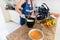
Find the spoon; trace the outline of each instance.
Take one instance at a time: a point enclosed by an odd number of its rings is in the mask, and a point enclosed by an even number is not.
[[[33,22],[35,20],[25,18],[26,21],[29,22]]]

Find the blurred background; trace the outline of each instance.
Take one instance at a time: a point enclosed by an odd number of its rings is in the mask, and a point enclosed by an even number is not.
[[[6,35],[7,35],[17,29],[17,28],[21,27],[19,23],[21,22],[19,21],[20,20],[20,17],[15,9],[15,7],[16,5],[20,0],[0,0],[0,15],[1,17],[0,17],[0,40],[6,40]],[[46,3],[50,9],[50,11],[51,13],[55,13],[60,15],[60,0],[34,0],[34,10],[36,10],[35,7],[38,7],[41,6],[42,3]],[[59,27],[60,25],[59,26],[60,18],[58,18],[58,22],[57,22],[57,28],[56,28],[56,39],[55,40],[59,39],[59,36],[58,35],[60,35],[60,33],[58,33],[59,32],[59,29],[60,27]],[[57,34],[59,34],[57,35]]]
[[[18,23],[19,23],[19,16],[15,9],[16,4],[21,0],[3,0],[1,1],[0,2],[1,2],[0,5],[1,6],[4,13],[3,14],[5,18],[5,19],[8,23],[9,20],[12,20]],[[37,7],[41,6],[42,3],[46,3],[50,9],[51,14],[52,13],[56,13],[59,14],[60,12],[60,5],[59,0],[34,0],[34,11],[36,6]]]

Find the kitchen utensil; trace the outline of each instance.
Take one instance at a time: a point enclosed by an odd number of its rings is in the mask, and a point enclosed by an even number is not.
[[[28,18],[24,18],[26,19],[26,25],[30,28],[32,28],[35,23],[35,18],[30,18],[32,17]]]
[[[46,18],[50,16],[50,14],[48,6],[44,3],[38,8],[38,13],[39,13],[37,17],[37,20],[41,20]]]
[[[35,20],[31,20],[27,18],[24,19],[28,22],[33,22]]]

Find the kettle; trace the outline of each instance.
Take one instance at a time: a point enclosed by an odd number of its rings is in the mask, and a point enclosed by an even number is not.
[[[50,16],[50,14],[48,6],[44,3],[39,7],[38,8],[38,13],[39,13],[37,17],[37,20],[41,20],[46,18]]]

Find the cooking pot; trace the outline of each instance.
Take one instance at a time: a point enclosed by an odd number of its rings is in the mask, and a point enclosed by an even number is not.
[[[30,18],[32,17],[26,19],[26,25],[30,28],[32,28],[35,23],[35,18]]]

